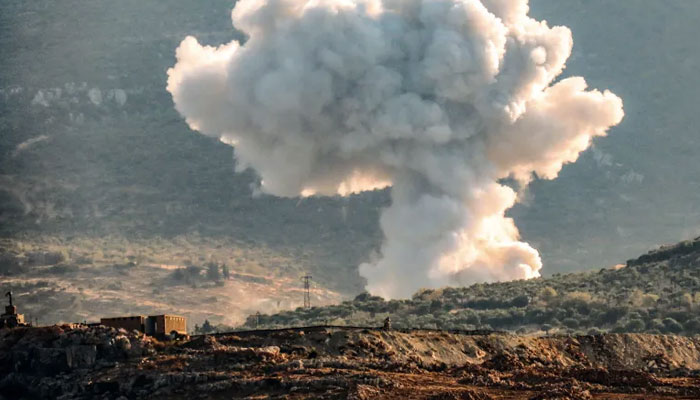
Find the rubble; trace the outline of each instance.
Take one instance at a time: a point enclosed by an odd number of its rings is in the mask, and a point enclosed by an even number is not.
[[[101,327],[55,326],[0,331],[0,399],[119,399],[191,399],[208,397],[290,399],[452,399],[485,400],[500,398],[542,400],[566,399],[575,400],[606,399],[611,392],[619,399],[645,398],[651,400],[700,397],[700,343],[698,338],[671,338],[663,336],[605,335],[597,337],[522,337],[508,334],[470,335],[444,332],[325,328],[238,333],[234,335],[200,336],[187,341],[160,342],[138,332]]]
[[[530,398],[529,400],[592,400],[593,398],[590,392],[576,385],[572,385],[572,386],[549,388],[542,392]]]

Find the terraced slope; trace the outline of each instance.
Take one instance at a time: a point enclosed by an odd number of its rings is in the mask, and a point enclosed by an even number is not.
[[[185,342],[159,343],[148,337],[106,328],[50,327],[8,331],[0,333],[0,371],[6,375],[0,382],[0,394],[12,398],[62,398],[66,399],[113,398],[189,399],[193,398],[242,399],[457,399],[484,400],[507,399],[537,400],[542,399],[696,399],[700,394],[700,340],[681,337],[653,335],[626,335],[527,337],[504,334],[456,334],[435,331],[405,332],[368,329],[350,330],[331,328],[316,328],[197,337]]]

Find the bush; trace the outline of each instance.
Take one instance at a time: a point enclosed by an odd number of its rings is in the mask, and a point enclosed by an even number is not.
[[[580,292],[576,291],[567,294],[564,298],[562,305],[563,307],[576,310],[579,314],[590,314],[590,304],[592,301],[592,295],[587,292]]]
[[[627,324],[625,328],[627,332],[631,332],[636,333],[642,332],[645,330],[646,326],[645,322],[643,320],[635,318],[636,319],[631,319]]]
[[[511,300],[511,303],[510,301],[512,307],[520,307],[518,308],[527,307],[530,303],[530,297],[526,295],[520,295]]]
[[[647,326],[648,331],[655,331],[660,333],[661,332],[665,331],[665,327],[663,321],[659,319],[654,319],[648,323]]]
[[[683,331],[683,326],[673,318],[666,318],[663,320],[663,324],[666,330],[666,332],[677,334]]]
[[[183,281],[185,278],[184,268],[178,268],[174,270],[171,275],[172,279],[179,282]]]
[[[563,320],[562,323],[565,326],[573,329],[578,328],[579,324],[579,322],[577,319],[569,317]]]
[[[545,331],[546,334],[550,334],[549,333],[553,328],[553,326],[549,324],[543,324],[541,327],[542,330]]]
[[[598,321],[598,326],[607,325],[611,325],[616,323],[627,315],[628,311],[627,307],[614,307],[605,311],[600,317]]]
[[[540,291],[538,295],[539,298],[548,304],[552,303],[557,297],[558,295],[557,291],[553,288],[549,286],[547,286]]]
[[[191,266],[186,267],[186,273],[188,280],[194,281],[195,280],[200,276],[202,268],[193,265],[189,265]]]
[[[641,299],[641,306],[649,308],[654,307],[658,303],[659,297],[658,295],[652,294],[644,294]]]
[[[696,334],[700,333],[700,317],[696,317],[687,321],[684,325],[685,331],[691,334]]]

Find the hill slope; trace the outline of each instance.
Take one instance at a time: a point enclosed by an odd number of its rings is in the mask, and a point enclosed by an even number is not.
[[[438,290],[425,290],[415,294],[411,300],[388,301],[365,294],[339,305],[306,309],[259,317],[259,323],[267,327],[298,326],[330,323],[365,326],[380,326],[386,317],[390,317],[394,326],[404,328],[475,329],[493,329],[523,332],[595,332],[599,331],[700,334],[700,318],[696,316],[700,307],[700,238],[670,246],[666,246],[630,261],[614,269],[558,275],[548,278],[489,284],[479,284],[466,288],[449,288]],[[246,326],[252,326],[257,322],[250,318]]]
[[[299,199],[253,198],[250,189],[254,174],[234,175],[231,147],[192,133],[175,111],[165,88],[166,69],[174,64],[174,49],[186,35],[193,34],[206,44],[219,44],[242,35],[230,27],[230,0],[201,3],[179,0],[157,2],[92,0],[38,1],[5,0],[0,5],[0,142],[0,233],[5,237],[25,237],[37,235],[128,236],[132,239],[189,235],[230,236],[264,247],[299,247],[313,255],[312,272],[322,284],[348,294],[357,294],[363,284],[355,269],[379,243],[378,210],[388,202],[386,191],[343,199]],[[700,2],[689,0],[669,2],[642,0],[634,4],[598,0],[557,2],[532,0],[532,14],[553,24],[566,24],[574,30],[575,50],[567,74],[583,74],[594,87],[611,89],[625,100],[627,119],[576,164],[566,167],[558,181],[535,183],[526,202],[512,211],[525,239],[543,252],[545,274],[614,264],[659,242],[671,242],[695,235],[700,227],[700,171],[695,156],[700,150],[696,126],[700,126],[700,115],[693,110],[700,87],[695,75],[700,62],[700,44],[695,38],[695,22],[700,16]]]
[[[0,333],[0,394],[9,398],[86,399],[94,398],[175,399],[207,398],[218,399],[403,399],[530,400],[559,399],[576,400],[607,399],[697,399],[700,394],[699,359],[700,341],[696,338],[654,335],[612,335],[538,338],[499,334],[458,334],[442,332],[411,332],[318,328],[199,337],[190,341],[161,343],[144,336],[108,328],[54,327],[17,330]]]

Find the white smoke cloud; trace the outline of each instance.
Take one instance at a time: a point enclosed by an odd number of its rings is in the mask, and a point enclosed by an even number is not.
[[[589,91],[583,78],[555,79],[562,73],[574,42],[566,27],[552,27],[528,17],[528,0],[238,0],[232,14],[234,26],[250,35],[245,44],[233,42],[217,48],[200,45],[194,37],[187,37],[177,50],[177,64],[168,71],[168,88],[179,111],[193,129],[235,145],[239,170],[252,168],[262,177],[261,191],[279,196],[342,195],[391,186],[392,205],[382,213],[380,224],[385,237],[378,260],[359,266],[369,292],[391,298],[409,296],[419,288],[470,284],[476,282],[538,277],[542,262],[537,251],[519,240],[518,230],[505,213],[517,200],[516,192],[498,182],[510,176],[525,185],[534,175],[553,180],[565,163],[574,162],[595,136],[602,136],[623,118],[622,101],[610,92]]]

